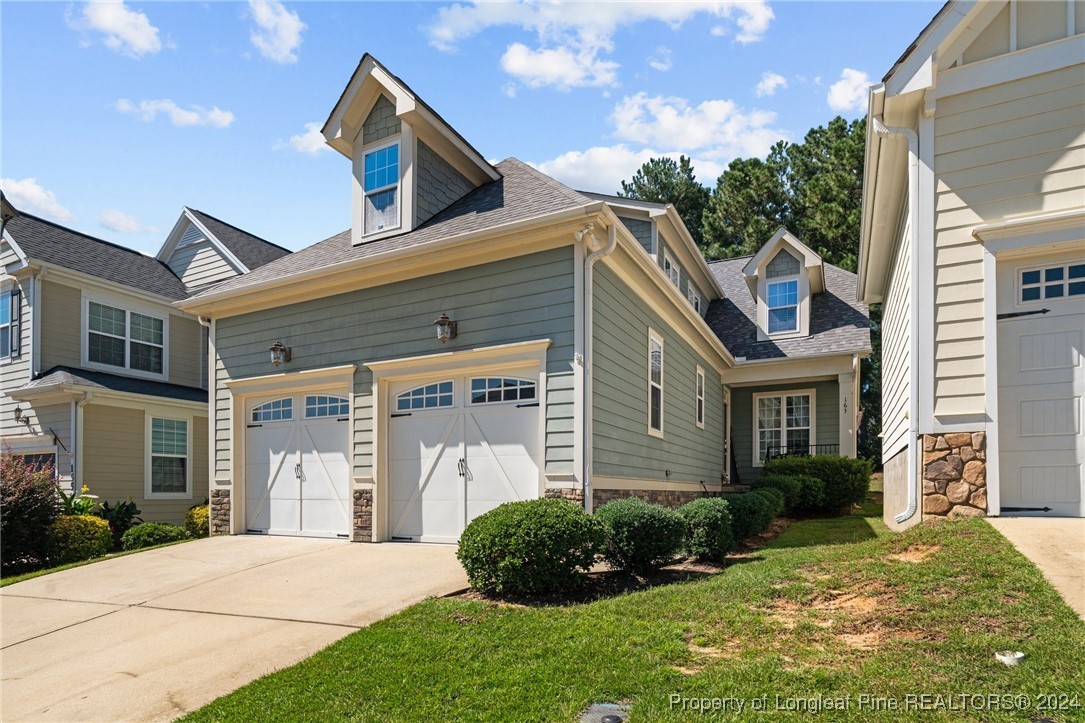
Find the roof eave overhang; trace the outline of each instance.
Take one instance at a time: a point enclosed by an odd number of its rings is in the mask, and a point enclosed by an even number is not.
[[[183,407],[198,410],[207,408],[207,402],[196,401],[156,395],[150,395],[119,391],[100,386],[66,383],[58,383],[22,389],[13,390],[7,393],[12,399],[29,402],[42,399],[61,396],[78,397],[90,395],[99,400],[106,399],[147,404],[161,404]]]

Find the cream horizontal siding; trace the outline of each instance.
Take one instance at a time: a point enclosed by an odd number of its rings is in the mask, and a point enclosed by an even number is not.
[[[80,346],[81,342],[81,292],[79,288],[53,282],[47,278],[42,281],[40,337],[41,360],[40,369],[44,372],[57,365],[77,367],[81,366]]]
[[[12,247],[5,241],[0,241],[0,266],[6,266],[19,260],[17,255]]]
[[[640,299],[609,267],[601,264],[594,266],[593,331],[593,398],[594,474],[601,476],[718,484],[723,471],[722,387],[710,364],[690,348],[647,303]],[[663,387],[663,438],[648,434],[648,330],[650,326],[664,340]],[[698,429],[695,420],[696,366],[705,370],[705,426]]]
[[[364,363],[546,338],[553,342],[547,353],[546,472],[553,474],[572,473],[574,274],[572,246],[568,246],[477,266],[242,315],[217,320],[216,478],[229,480],[231,399],[226,380],[271,373],[267,347],[278,338],[293,350],[288,372],[347,364],[359,365],[354,378],[354,464],[356,476],[370,476],[372,468],[373,415],[372,376]],[[458,322],[458,337],[444,345],[436,341],[433,320],[443,311]]]
[[[895,254],[885,302],[883,307],[882,334],[882,462],[888,461],[907,443],[908,417],[911,395],[917,391],[911,388],[911,321],[913,310],[911,306],[911,277],[912,235],[910,225],[906,220]]]
[[[197,320],[174,315],[169,320],[169,379],[171,383],[192,387],[204,386],[202,376],[204,352],[203,339],[205,332]]]
[[[236,271],[209,241],[205,240],[178,248],[169,259],[168,266],[189,287],[199,287],[237,275]]]
[[[982,245],[971,235],[974,226],[1010,217],[1081,208],[1085,197],[1085,130],[1081,109],[1085,103],[1085,65],[1079,65],[938,99],[935,118],[934,168],[936,174],[934,299],[935,415],[985,414],[983,341],[985,332],[983,321],[983,290]]]
[[[22,293],[20,308],[21,316],[19,340],[19,355],[0,360],[0,436],[4,437],[27,434],[27,427],[14,421],[13,411],[17,405],[26,412],[28,404],[16,402],[8,396],[8,392],[27,383],[31,376],[30,362],[31,336],[31,316],[29,284],[21,284],[13,279],[0,283],[0,294],[17,291]],[[32,425],[36,421],[31,410]]]

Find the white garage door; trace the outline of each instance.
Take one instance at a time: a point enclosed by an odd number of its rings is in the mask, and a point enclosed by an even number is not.
[[[1082,401],[1085,390],[1085,366],[1082,361],[1085,338],[1085,259],[1063,259],[1041,264],[1018,262],[1000,269],[998,340],[1001,511],[1005,514],[1043,514],[1055,516],[1085,516],[1085,476],[1081,473],[1085,459],[1085,411]]]
[[[248,413],[245,504],[247,531],[268,534],[348,538],[350,530],[349,401],[346,397],[320,393],[278,397],[256,403]]]
[[[485,376],[446,378],[392,385],[389,427],[389,527],[392,540],[456,543],[468,521],[505,502],[535,498],[540,494],[541,446],[537,381],[516,376]]]

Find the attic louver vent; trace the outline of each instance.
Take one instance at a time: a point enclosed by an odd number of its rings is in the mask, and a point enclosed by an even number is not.
[[[205,240],[205,239],[201,231],[194,225],[190,224],[182,236],[176,247],[181,248]]]

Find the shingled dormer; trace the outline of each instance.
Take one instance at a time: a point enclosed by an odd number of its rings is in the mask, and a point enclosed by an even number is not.
[[[412,230],[475,188],[500,178],[500,173],[407,86],[368,53],[362,59],[321,131],[331,147],[353,162],[352,243],[356,245]]]
[[[757,333],[759,341],[809,336],[811,297],[825,289],[823,261],[820,256],[782,226],[749,262],[742,269],[743,276],[757,304]]]

